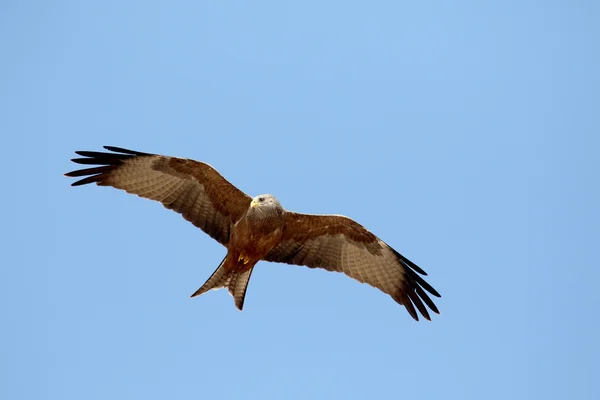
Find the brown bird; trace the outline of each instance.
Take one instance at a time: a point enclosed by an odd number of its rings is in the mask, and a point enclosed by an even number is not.
[[[104,146],[109,152],[76,151],[83,158],[72,159],[74,163],[100,166],[68,172],[67,177],[86,177],[71,184],[77,186],[92,183],[103,186],[111,186],[142,197],[161,202],[166,208],[174,210],[227,248],[226,256],[208,280],[191,297],[197,296],[210,290],[227,287],[238,309],[242,310],[248,283],[254,266],[261,260],[306,266],[344,273],[350,277],[377,288],[405,307],[414,319],[419,320],[415,308],[427,319],[431,320],[426,305],[436,313],[440,313],[426,291],[437,297],[441,295],[418,274],[427,275],[423,270],[352,219],[339,215],[313,215],[297,213],[285,210],[274,196],[267,194],[252,198],[235,187],[208,164],[192,160],[139,152],[116,147]]]

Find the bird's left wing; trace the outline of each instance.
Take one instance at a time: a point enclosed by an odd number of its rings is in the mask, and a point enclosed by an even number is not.
[[[166,208],[174,210],[222,244],[227,246],[231,226],[244,215],[250,204],[251,198],[233,185],[208,164],[192,160],[139,152],[110,146],[104,147],[111,152],[76,151],[76,153],[84,157],[72,159],[74,163],[99,166],[70,172],[64,175],[71,177],[86,177],[72,184],[76,186],[93,183],[104,186],[111,186],[142,197],[161,202]]]
[[[352,278],[377,288],[391,296],[397,302],[403,305],[414,319],[418,320],[415,306],[426,319],[431,320],[424,302],[433,312],[440,313],[426,291],[439,298],[440,294],[419,275],[427,275],[422,269],[393,249],[361,225],[347,217],[335,215],[312,215],[287,212],[282,242],[263,258],[268,261],[307,266],[311,268],[321,268],[331,271],[342,272]]]

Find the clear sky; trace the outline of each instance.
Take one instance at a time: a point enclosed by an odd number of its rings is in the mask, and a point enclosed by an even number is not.
[[[599,399],[600,160],[600,3],[592,1],[462,1],[456,2],[350,1],[212,1],[5,1],[0,6],[0,131],[2,135],[2,225],[0,399],[310,399],[314,398],[495,399]],[[432,322],[416,322],[387,295],[336,273],[261,262],[254,272],[242,313],[224,289],[188,299],[221,262],[225,249],[176,214],[157,204],[113,189],[90,186],[74,188],[62,174],[77,167],[69,162],[74,150],[100,150],[103,144],[206,161],[251,196],[270,191],[289,209],[309,213],[337,213],[351,216],[429,272],[429,281],[442,295]]]

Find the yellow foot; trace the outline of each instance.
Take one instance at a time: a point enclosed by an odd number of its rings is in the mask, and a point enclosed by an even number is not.
[[[249,263],[249,260],[245,258],[246,257],[242,254],[241,253],[238,259],[238,262],[240,262],[240,261],[245,265]]]

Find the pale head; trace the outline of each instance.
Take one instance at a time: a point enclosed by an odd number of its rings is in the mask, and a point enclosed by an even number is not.
[[[271,208],[282,209],[282,207],[278,200],[274,196],[270,194],[264,194],[254,197],[250,205],[251,208]]]

